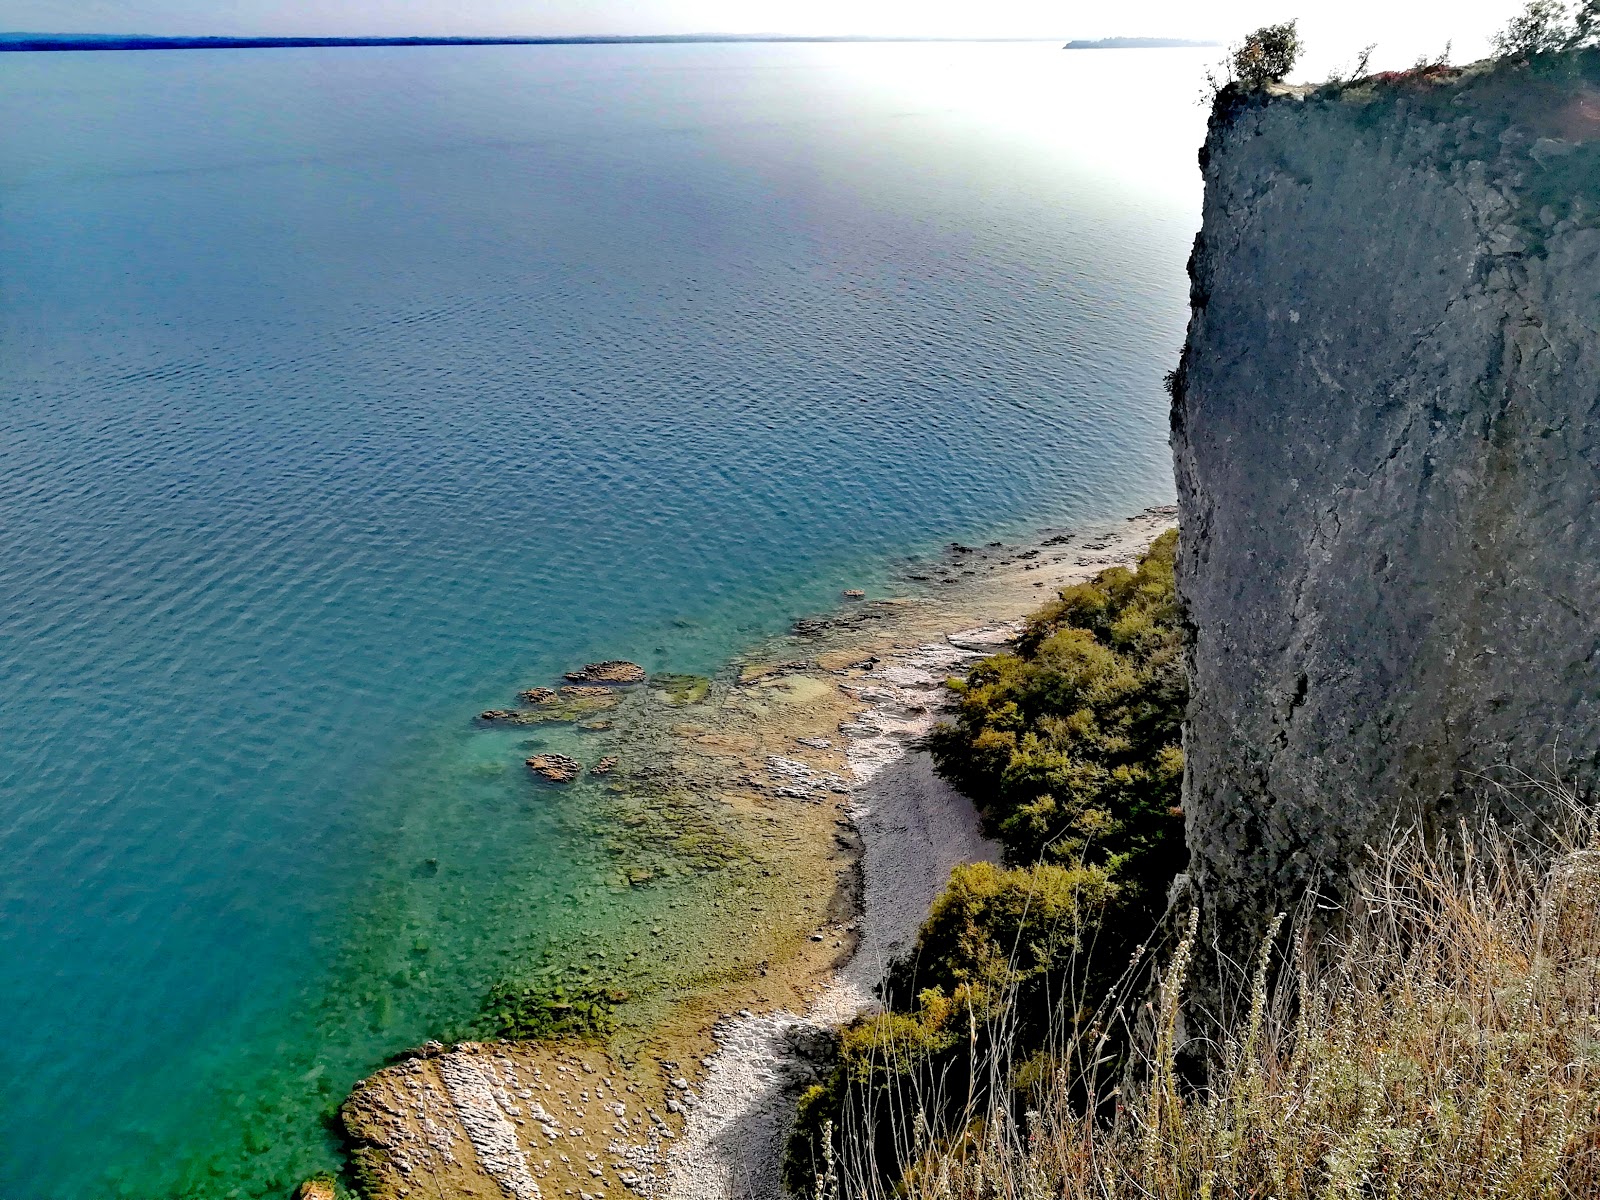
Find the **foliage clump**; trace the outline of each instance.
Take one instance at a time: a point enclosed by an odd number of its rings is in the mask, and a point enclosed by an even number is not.
[[[1258,90],[1270,83],[1280,82],[1287,77],[1301,55],[1303,47],[1297,28],[1297,21],[1292,20],[1281,24],[1263,26],[1247,36],[1241,44],[1232,50],[1230,60],[1233,76],[1241,86],[1248,90]]]
[[[1540,845],[1491,824],[1443,840],[1412,828],[1376,854],[1326,934],[1304,920],[1281,942],[1268,930],[1250,978],[1238,991],[1240,1018],[1212,1048],[1204,1084],[1185,1083],[1178,1063],[1182,1038],[1178,1008],[1196,932],[1192,921],[1161,982],[1148,1061],[1124,1080],[1115,1105],[1088,1112],[1080,1101],[1097,1070],[1096,1042],[1065,1032],[1020,1118],[1014,1106],[974,1106],[963,1139],[919,1143],[914,1127],[902,1136],[901,1200],[990,1200],[995,1197],[1048,1196],[1063,1200],[1232,1197],[1308,1200],[1467,1195],[1478,1200],[1561,1199],[1600,1196],[1600,824],[1597,812],[1570,799],[1550,842]],[[861,1166],[857,1144],[844,1144],[833,1165],[836,1194],[875,1200],[884,1192]]]
[[[1149,929],[1182,862],[1181,725],[1187,698],[1175,573],[1177,532],[1157,538],[1135,569],[1115,568],[1068,589],[1028,620],[1015,650],[984,659],[951,687],[958,695],[956,719],[930,736],[938,770],[974,799],[1009,863],[959,866],[923,925],[910,955],[889,966],[883,991],[886,1010],[842,1031],[838,1069],[803,1097],[785,1163],[786,1182],[797,1191],[813,1187],[818,1166],[850,1144],[860,1153],[860,1168],[882,1183],[903,1169],[905,1120],[915,1112],[919,1138],[952,1137],[977,1099],[1003,1109],[1048,1056],[1048,1045],[1107,989],[1137,935]],[[1008,1055],[1022,1064],[1016,1078],[991,1066]]]
[[[1537,55],[1600,45],[1600,0],[1585,0],[1574,12],[1564,0],[1529,0],[1523,10],[1515,16],[1494,36],[1493,44],[1498,57],[1523,60]]]
[[[959,695],[955,724],[940,727],[929,739],[940,772],[977,802],[992,833],[1003,842],[1010,862],[1100,863],[1134,890],[1162,889],[1183,863],[1181,795],[1182,766],[1181,727],[1188,696],[1174,574],[1177,530],[1158,537],[1135,570],[1112,568],[1091,581],[1069,588],[1028,620],[1016,651],[987,658],[953,686]]]
[[[1213,101],[1229,88],[1239,92],[1259,92],[1270,84],[1282,82],[1293,69],[1304,49],[1296,20],[1260,27],[1231,49],[1219,69],[1207,72],[1207,94]]]
[[[899,1118],[917,1106],[925,1132],[944,1136],[959,1128],[962,1102],[987,1093],[999,1082],[972,1069],[1002,1045],[1039,1044],[1048,1034],[1060,1005],[1080,999],[1084,988],[1077,974],[1085,953],[1119,900],[1119,889],[1105,868],[1040,863],[1018,869],[977,862],[957,867],[922,928],[911,956],[892,965],[885,988],[886,1010],[860,1019],[841,1031],[838,1068],[803,1095],[783,1168],[788,1188],[803,1193],[814,1183],[816,1164],[833,1152],[835,1138],[853,1137],[876,1179],[890,1180],[898,1170]],[[847,1109],[858,1117],[858,1124],[836,1122]]]

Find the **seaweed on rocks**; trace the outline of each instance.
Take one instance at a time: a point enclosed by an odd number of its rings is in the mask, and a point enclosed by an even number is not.
[[[668,702],[677,705],[688,705],[697,704],[705,700],[710,692],[711,680],[704,675],[667,673],[653,676],[647,681],[650,689],[663,695]]]
[[[568,983],[558,981],[528,984],[502,983],[493,988],[484,1002],[482,1019],[487,1037],[532,1040],[563,1037],[601,1038],[610,1033],[615,1026],[614,1009],[631,998],[629,992],[620,988],[580,981]]]

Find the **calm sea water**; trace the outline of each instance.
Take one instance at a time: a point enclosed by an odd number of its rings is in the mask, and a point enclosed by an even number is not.
[[[506,961],[603,915],[592,848],[526,798],[527,782],[468,718],[529,682],[593,657],[634,657],[658,669],[708,670],[746,643],[933,544],[1117,514],[1171,498],[1162,374],[1175,360],[1186,312],[1185,256],[1198,217],[1199,55],[1178,51],[1065,53],[1046,46],[646,46],[13,55],[0,72],[0,788],[0,1007],[8,1021],[8,1086],[0,1092],[0,1194],[14,1200],[102,1196],[270,1196],[334,1160],[323,1122],[353,1081],[389,1055],[463,1018]]]

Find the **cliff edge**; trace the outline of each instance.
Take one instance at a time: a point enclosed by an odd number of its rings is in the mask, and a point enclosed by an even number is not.
[[[1192,878],[1226,946],[1258,937],[1268,915],[1317,875],[1339,879],[1367,841],[1421,809],[1437,821],[1483,799],[1515,809],[1523,799],[1491,788],[1521,772],[1592,784],[1600,757],[1600,229],[1600,53],[1586,52],[1453,72],[1425,71],[1308,91],[1220,99],[1201,158],[1206,184],[1203,225],[1191,262],[1193,318],[1174,390],[1173,437],[1183,535],[1178,581],[1191,629],[1185,801]]]

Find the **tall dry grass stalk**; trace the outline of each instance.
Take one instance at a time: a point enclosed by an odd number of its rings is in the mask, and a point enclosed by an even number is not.
[[[1198,927],[1190,920],[1144,1015],[1146,1051],[1119,1094],[1101,1081],[1106,1022],[1089,1020],[1075,1003],[1061,1004],[1062,1034],[1044,1069],[994,1056],[970,1072],[997,1085],[949,1127],[958,1132],[930,1140],[921,1114],[904,1114],[899,1194],[914,1200],[1164,1200],[1500,1197],[1600,1198],[1600,820],[1567,795],[1553,824],[1537,841],[1486,822],[1434,839],[1412,829],[1375,854],[1341,910],[1266,931],[1236,1027],[1207,1049],[1206,1084],[1184,1082],[1181,998]],[[869,1171],[853,1170],[848,1119],[840,1161],[827,1164],[833,1196],[876,1200],[887,1186]],[[931,1079],[927,1107],[949,1104]],[[1086,1117],[1085,1095],[1112,1096]],[[1024,1093],[1014,1085],[1020,1072],[1041,1080]]]

